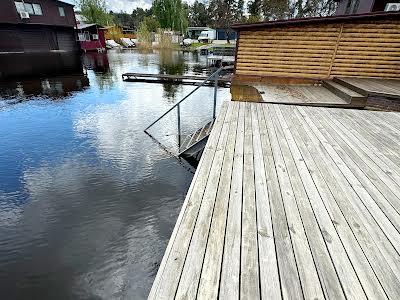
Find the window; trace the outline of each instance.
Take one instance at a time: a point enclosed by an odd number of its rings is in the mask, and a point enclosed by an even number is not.
[[[26,12],[27,12],[31,15],[34,15],[34,12],[33,7],[31,3],[24,3],[24,7]]]
[[[32,4],[34,13],[36,15],[42,15],[43,13],[42,14],[42,9],[40,4],[34,4],[36,3]]]
[[[346,9],[345,14],[353,14],[357,13],[359,4],[360,1],[358,0],[349,0],[347,4],[347,5]]]
[[[86,41],[90,41],[90,33],[87,31],[84,32],[85,39]]]
[[[18,13],[23,12],[25,11],[24,4],[24,3],[17,1],[15,1],[15,5]]]
[[[15,5],[17,10],[20,14],[22,12],[27,12],[31,15],[42,15],[42,9],[40,4],[21,2],[22,1],[15,1]]]
[[[59,7],[59,13],[61,17],[65,17],[65,12],[64,7]]]
[[[85,34],[83,33],[78,33],[78,41],[85,41],[86,39]]]

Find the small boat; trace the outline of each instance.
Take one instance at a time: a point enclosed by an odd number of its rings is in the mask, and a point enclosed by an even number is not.
[[[132,41],[131,39],[127,38],[122,38],[120,39],[123,46],[127,48],[131,48],[136,46],[137,45],[133,42]]]
[[[108,49],[116,48],[120,48],[121,46],[121,45],[117,43],[113,40],[106,40],[106,45]]]

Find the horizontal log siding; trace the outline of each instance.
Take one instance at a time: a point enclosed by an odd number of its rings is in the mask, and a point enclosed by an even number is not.
[[[288,26],[260,29],[241,30],[239,39],[236,66],[236,74],[243,75],[268,76],[282,76],[312,78],[330,78],[336,76],[341,76],[398,78],[400,74],[400,20],[356,23],[341,23],[308,25]]]

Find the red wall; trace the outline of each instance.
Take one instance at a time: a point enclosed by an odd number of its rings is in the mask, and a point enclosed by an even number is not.
[[[29,19],[21,19],[17,11],[13,0],[0,0],[0,23],[25,24],[40,24],[60,26],[66,26],[71,27],[75,26],[75,15],[73,10],[73,6],[59,1],[53,0],[25,0],[26,3],[36,3],[41,5],[43,16],[31,15]],[[65,17],[60,16],[58,7],[64,7],[65,13]]]

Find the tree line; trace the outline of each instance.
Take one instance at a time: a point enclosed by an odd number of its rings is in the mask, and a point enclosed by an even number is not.
[[[149,31],[154,31],[158,28],[172,29],[184,33],[188,26],[207,26],[228,29],[233,23],[242,22],[254,22],[258,21],[321,16],[325,16],[333,14],[336,8],[336,2],[333,0],[250,0],[246,6],[244,0],[210,0],[206,3],[196,0],[191,6],[182,0],[154,0],[151,8],[147,9],[139,8],[134,9],[131,13],[107,11],[105,3],[105,0],[77,0],[80,11],[90,22],[97,23],[104,26],[114,24],[137,28],[145,26]]]

